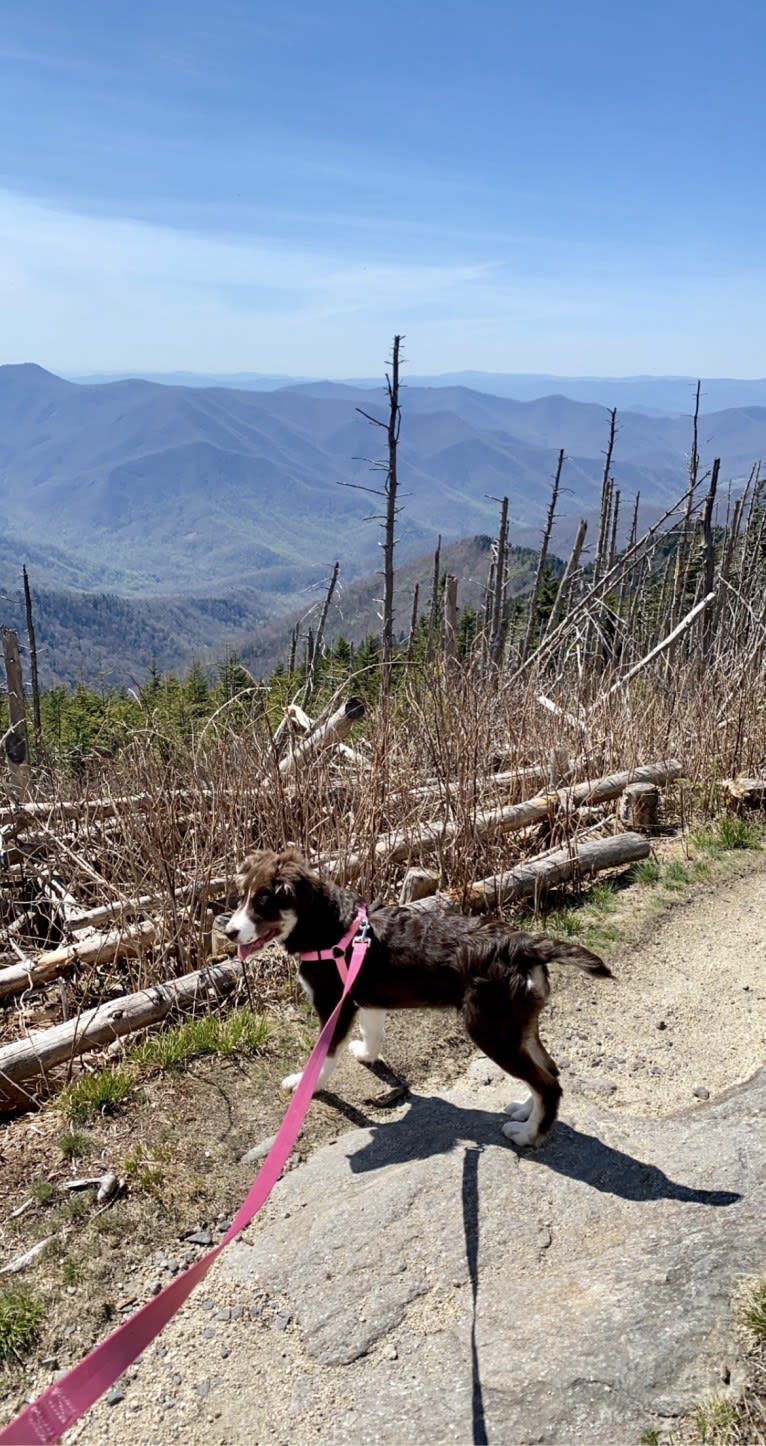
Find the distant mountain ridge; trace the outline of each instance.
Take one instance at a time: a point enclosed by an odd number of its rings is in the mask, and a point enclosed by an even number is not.
[[[305,383],[268,391],[170,386],[137,379],[81,386],[30,364],[0,367],[0,560],[34,558],[38,585],[70,585],[147,597],[222,596],[255,588],[264,616],[299,606],[303,590],[326,579],[334,559],[340,559],[346,584],[379,567],[380,507],[369,494],[383,479],[374,469],[384,450],[385,434],[362,417],[359,408],[385,420],[388,401],[383,387],[361,389],[338,383]],[[398,556],[401,562],[431,549],[438,533],[447,542],[496,531],[499,496],[510,497],[511,542],[534,546],[544,517],[559,448],[566,452],[557,547],[563,549],[580,515],[595,516],[610,414],[604,406],[553,395],[525,402],[460,387],[408,387],[404,391],[399,461],[401,491]],[[689,417],[652,417],[628,410],[620,413],[613,471],[626,515],[638,490],[645,510],[657,512],[682,491],[688,469]],[[766,450],[766,408],[725,409],[704,418],[703,463],[722,456],[722,483],[742,477]]]
[[[559,395],[577,401],[627,409],[651,415],[689,415],[693,409],[697,378],[690,376],[663,376],[641,375],[624,377],[564,376],[555,374],[493,373],[477,371],[463,371],[443,374],[415,374],[405,377],[405,387],[444,388],[459,386],[483,393],[523,401],[531,401],[552,395]],[[164,385],[254,390],[273,390],[293,386],[322,384],[321,379],[246,372],[233,374],[157,373],[138,371],[73,377],[73,381],[90,384],[138,378]],[[708,378],[701,381],[701,412],[705,414],[722,409],[766,405],[766,379]],[[380,378],[346,378],[329,385],[363,390],[379,388]]]

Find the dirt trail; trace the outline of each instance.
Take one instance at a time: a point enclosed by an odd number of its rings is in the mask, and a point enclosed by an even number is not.
[[[718,1098],[751,1077],[766,1059],[766,865],[760,858],[681,900],[614,960],[616,983],[559,978],[544,1033],[562,1068],[565,1093],[561,1123],[545,1149],[521,1159],[501,1140],[494,1112],[510,1094],[481,1056],[473,1060],[458,1087],[427,1100],[427,1088],[370,1129],[348,1131],[283,1180],[244,1244],[235,1244],[126,1380],[65,1438],[95,1446],[149,1446],[176,1440],[191,1446],[365,1442],[399,1446],[424,1438],[502,1442],[504,1446],[585,1441],[618,1446],[637,1440],[636,1425],[671,1421],[729,1376],[737,1384],[737,1342],[726,1325],[737,1274],[764,1271],[766,1254],[749,1225],[758,1180],[754,1165],[759,1128],[753,1081],[732,1101]],[[526,1277],[550,1306],[572,1362],[571,1410],[564,1420],[555,1401],[566,1373],[560,1357],[548,1358],[528,1320],[520,1333],[509,1304]],[[672,1365],[658,1355],[664,1328],[659,1298],[668,1281],[676,1284],[662,1309],[702,1316],[686,1357],[674,1324]],[[601,1337],[589,1336],[597,1318],[606,1331],[616,1379],[596,1379]],[[636,1366],[632,1333],[645,1312],[650,1345]],[[635,1296],[645,1256],[650,1259],[647,1302]],[[349,1059],[337,1076],[337,1094],[361,1067]],[[599,1294],[581,1314],[596,1274]],[[503,1284],[497,1272],[511,1260],[514,1272]],[[692,1240],[701,1244],[674,1276]],[[146,1292],[157,1268],[147,1264]],[[626,1404],[615,1404],[626,1379]],[[521,1294],[522,1317],[533,1307]]]

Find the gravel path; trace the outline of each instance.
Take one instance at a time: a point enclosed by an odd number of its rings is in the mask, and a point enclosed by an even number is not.
[[[338,1359],[322,1361],[305,1353],[303,1310],[272,1284],[268,1289],[222,1261],[127,1377],[64,1440],[97,1446],[151,1446],[179,1440],[189,1446],[264,1446],[280,1442],[303,1446],[347,1437],[333,1434],[332,1415],[341,1400],[346,1419],[359,1418],[358,1441],[407,1446],[400,1433],[387,1435],[385,1423],[364,1428],[365,1418],[375,1419],[364,1385],[394,1379],[416,1403],[422,1342],[437,1330],[445,1341],[463,1316],[469,1271],[446,1249],[402,1270],[391,1327],[375,1332],[365,1376]],[[607,1133],[632,1117],[656,1121],[690,1109],[692,1119],[716,1108],[716,1096],[751,1076],[766,1058],[766,866],[757,859],[737,873],[696,891],[645,930],[643,941],[614,960],[617,981],[594,984],[579,977],[554,980],[554,1004],[545,1021],[545,1035],[561,1067],[565,1087],[562,1121],[578,1120],[582,1111]],[[371,1176],[365,1189],[395,1229],[405,1168],[393,1164]],[[285,1190],[295,1184],[291,1175],[277,1191],[248,1236],[278,1230],[285,1216]],[[476,1058],[465,1080],[480,1093],[493,1080],[493,1068]],[[497,1149],[492,1156],[503,1171],[528,1176],[531,1165]],[[536,1219],[530,1249],[543,1259],[549,1225]],[[146,1261],[145,1294],[162,1273],[162,1262]],[[383,1242],[372,1237],[369,1260],[358,1260],[358,1269],[372,1269]],[[458,1388],[445,1358],[444,1400]],[[407,1116],[406,1103],[378,1131],[379,1136]],[[318,1156],[294,1173],[309,1180]],[[512,1363],[514,1372],[525,1370],[523,1347]],[[457,1189],[457,1239],[463,1240]],[[341,1151],[358,1130],[340,1138]],[[502,1446],[516,1446],[518,1437],[507,1436]],[[343,1250],[342,1230],[331,1248]],[[525,1441],[553,1439],[532,1433]],[[342,1095],[344,1073],[339,1073],[337,1091]],[[413,1424],[412,1442],[422,1434]],[[342,1070],[360,1068],[350,1060]],[[35,1383],[42,1390],[50,1375]]]

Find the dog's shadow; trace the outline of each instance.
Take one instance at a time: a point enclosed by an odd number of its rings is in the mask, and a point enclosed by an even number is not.
[[[591,1186],[595,1189],[631,1201],[675,1200],[682,1203],[721,1207],[733,1205],[743,1197],[731,1190],[697,1188],[670,1179],[658,1166],[644,1162],[558,1120],[547,1142],[538,1150],[524,1150],[523,1157],[538,1166]],[[455,1106],[444,1099],[411,1095],[408,1113],[397,1119],[368,1125],[372,1132],[370,1141],[348,1157],[352,1173],[370,1172],[389,1165],[446,1154],[459,1142],[481,1151],[492,1146],[514,1152],[500,1132],[501,1119],[497,1112]]]

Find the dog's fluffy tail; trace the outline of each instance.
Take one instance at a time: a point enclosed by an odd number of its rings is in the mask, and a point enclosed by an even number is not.
[[[590,975],[613,978],[613,974],[601,958],[579,943],[555,939],[542,935],[535,937],[535,951],[539,959],[547,965],[553,962],[568,965],[573,965]]]

